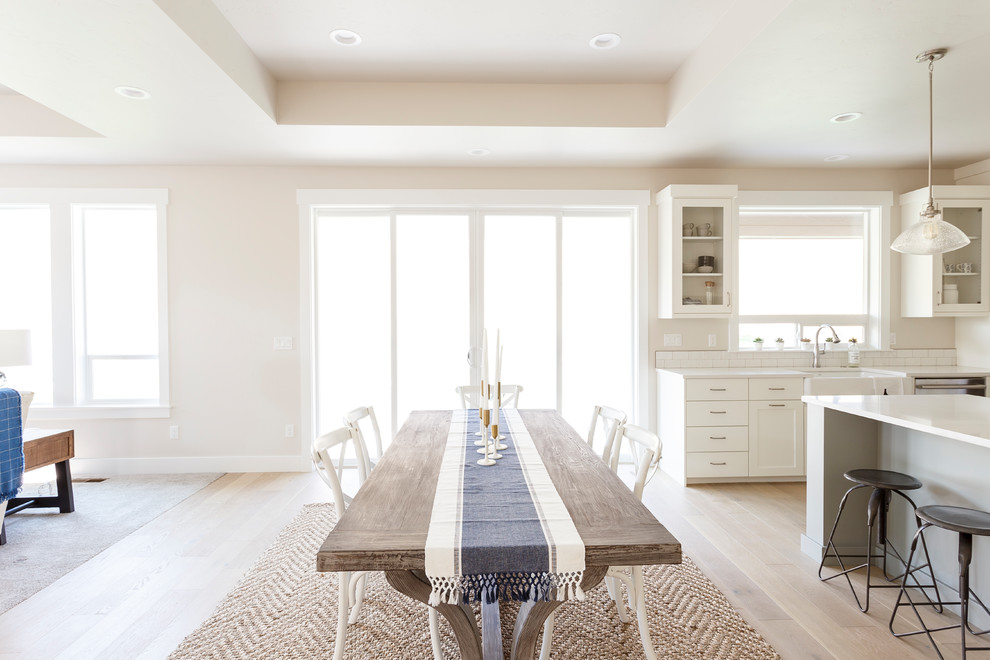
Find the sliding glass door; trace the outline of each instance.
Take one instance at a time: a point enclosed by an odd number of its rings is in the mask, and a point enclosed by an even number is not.
[[[487,327],[491,370],[494,378],[496,329],[504,347],[502,382],[523,385],[520,407],[557,409],[583,434],[594,404],[605,404],[633,412],[635,384],[634,238],[632,213],[612,210],[570,212],[564,209],[531,211],[477,208],[433,211],[414,209],[365,210],[317,208],[314,214],[314,370],[316,434],[340,426],[343,413],[358,406],[374,405],[386,444],[412,410],[458,407],[455,386],[479,382],[481,361],[476,358]]]

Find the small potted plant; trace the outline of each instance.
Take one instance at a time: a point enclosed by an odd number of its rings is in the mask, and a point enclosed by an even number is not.
[[[839,344],[842,340],[837,340],[832,337],[827,337],[825,340],[825,350],[837,350]]]
[[[777,350],[783,350],[785,341],[782,337],[778,337],[775,341]]]
[[[755,350],[760,351],[763,349],[763,344],[764,340],[760,337],[756,337],[753,341]]]
[[[800,338],[800,345],[803,350],[812,350],[812,344],[810,338]]]

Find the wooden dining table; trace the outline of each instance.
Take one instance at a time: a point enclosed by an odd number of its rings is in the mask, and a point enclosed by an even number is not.
[[[428,604],[431,588],[425,574],[425,548],[442,456],[447,441],[452,411],[413,411],[316,555],[318,571],[382,571],[391,587],[414,599]],[[609,566],[621,566],[681,563],[681,545],[555,410],[519,410],[547,471],[584,543],[586,566],[581,586],[585,592],[601,582]],[[500,621],[496,603],[492,612],[489,606],[482,607],[482,630],[478,626],[469,605],[439,605],[436,610],[450,622],[463,659],[502,658]],[[522,602],[513,630],[511,656],[515,660],[533,658],[543,623],[561,601]],[[581,602],[568,602],[568,607],[581,607]]]

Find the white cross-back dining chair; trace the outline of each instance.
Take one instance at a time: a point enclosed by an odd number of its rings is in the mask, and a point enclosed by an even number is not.
[[[649,430],[635,425],[623,424],[615,439],[615,447],[608,462],[612,470],[617,471],[619,454],[624,441],[632,455],[636,475],[632,487],[635,497],[641,500],[645,485],[657,467],[661,455],[662,445],[660,438]],[[636,612],[637,623],[645,655],[648,660],[656,660],[656,655],[649,632],[649,623],[647,619],[641,565],[631,567],[609,567],[606,576],[608,590],[616,605],[620,621],[626,624],[629,620],[617,581],[623,583],[626,587],[630,608]],[[545,621],[540,660],[549,659],[553,628],[553,614]]]
[[[368,457],[369,463],[372,468],[381,458],[383,451],[383,447],[381,433],[374,410],[372,406],[366,406],[353,409],[344,416],[344,424],[357,430],[366,449],[369,448],[369,443],[368,438],[364,431],[369,428],[373,437],[375,454]]]
[[[347,506],[353,499],[353,494],[344,492],[342,484],[342,474],[349,444],[354,450],[354,460],[358,473],[357,488],[361,487],[369,474],[371,467],[360,431],[352,426],[345,426],[319,436],[311,445],[312,458],[318,474],[331,489],[338,520],[343,516]],[[348,626],[357,621],[363,602],[367,571],[340,572],[338,576],[338,623],[333,656],[333,660],[342,660]],[[443,660],[439,639],[438,614],[434,608],[429,607],[429,623],[434,660]]]
[[[616,437],[621,432],[621,428],[625,424],[627,417],[623,411],[606,406],[596,405],[593,410],[593,415],[587,438],[588,445],[594,451],[596,438],[601,437],[604,442],[601,453],[603,460],[610,465]]]
[[[478,408],[480,403],[479,396],[481,389],[481,385],[465,385],[458,386],[454,389],[461,398],[462,408],[467,409]],[[523,386],[514,384],[503,384],[501,386],[501,407],[506,408],[518,408],[518,401],[519,395],[523,390]]]

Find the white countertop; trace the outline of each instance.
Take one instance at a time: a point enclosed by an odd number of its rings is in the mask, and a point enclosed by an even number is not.
[[[901,366],[865,367],[859,368],[837,367],[826,367],[819,369],[817,373],[827,373],[831,374],[842,373],[852,377],[859,375],[912,377],[937,377],[990,376],[990,367],[908,365]],[[784,367],[710,367],[706,368],[660,368],[656,370],[676,374],[686,378],[739,378],[792,376],[797,377],[812,377],[816,375],[810,367],[799,369]]]
[[[816,405],[894,425],[990,448],[990,398],[957,394],[920,396],[906,395],[876,396],[804,396],[801,400],[810,405]]]

